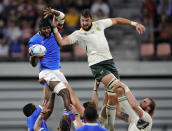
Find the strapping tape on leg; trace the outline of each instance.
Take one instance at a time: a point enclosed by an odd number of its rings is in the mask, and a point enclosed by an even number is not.
[[[107,91],[109,95],[109,93],[115,93],[113,92],[114,86],[117,82],[118,82],[120,81],[116,78],[113,78],[109,83],[107,87]]]
[[[58,83],[55,87],[54,90],[55,93],[59,94],[59,92],[63,89],[67,88],[63,82]]]

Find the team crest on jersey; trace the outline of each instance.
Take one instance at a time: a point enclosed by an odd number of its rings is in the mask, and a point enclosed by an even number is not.
[[[98,31],[102,30],[100,28],[100,27],[97,26],[96,29]]]

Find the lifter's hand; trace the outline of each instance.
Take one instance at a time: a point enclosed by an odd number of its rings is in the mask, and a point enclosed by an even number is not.
[[[137,24],[136,27],[136,29],[139,34],[143,34],[144,33],[146,29],[145,28],[142,24]]]
[[[53,27],[57,27],[60,23],[60,21],[56,19],[56,16],[54,14],[52,24]]]
[[[54,11],[54,9],[51,9],[50,7],[43,10],[43,12],[44,18],[48,18],[46,17],[53,15]]]

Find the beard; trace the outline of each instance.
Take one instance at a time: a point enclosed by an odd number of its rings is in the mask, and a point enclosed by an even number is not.
[[[92,24],[86,28],[83,26],[82,27],[85,31],[89,31],[91,29],[92,25]]]

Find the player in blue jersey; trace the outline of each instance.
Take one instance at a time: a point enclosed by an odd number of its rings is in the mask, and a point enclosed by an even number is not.
[[[45,121],[48,119],[51,114],[53,110],[54,104],[55,95],[53,92],[49,98],[48,86],[45,86],[44,88],[41,102],[38,108],[35,107],[37,106],[33,105],[35,104],[29,103],[23,107],[23,112],[24,114],[27,118],[27,125],[28,131],[34,131],[34,126],[36,121],[38,117],[42,111],[43,107],[45,111],[46,108],[46,112],[42,121],[42,124],[45,129],[47,128]]]
[[[89,105],[85,110],[84,113],[84,117],[86,122],[85,125],[84,125],[74,131],[107,131],[107,130],[101,127],[97,122],[98,115],[97,112],[96,107],[94,106]]]
[[[62,97],[64,104],[64,106],[67,110],[68,111],[70,110],[69,107],[71,103],[76,106],[78,111],[81,111],[81,114],[84,114],[82,113],[84,109],[81,105],[78,98],[76,96],[69,85],[64,75],[60,70],[60,48],[54,36],[52,31],[51,22],[49,17],[46,18],[43,18],[41,19],[39,27],[40,31],[33,36],[29,41],[29,47],[30,47],[35,44],[39,44],[44,46],[45,47],[47,51],[45,55],[41,57],[35,56],[30,56],[30,63],[34,68],[38,63],[39,62],[40,63],[39,68],[39,82],[43,84],[46,83],[47,83],[50,89],[54,92]],[[58,24],[58,29],[61,29],[63,25],[64,20],[64,17],[63,17],[62,21],[61,19],[62,22]],[[60,12],[54,10],[54,14],[55,12],[59,17],[65,16],[61,13],[63,12],[58,13]]]

